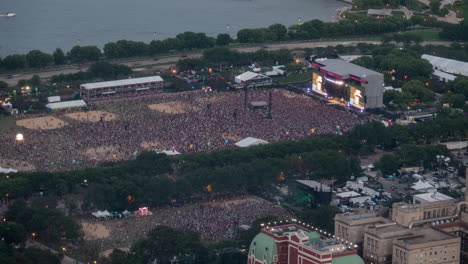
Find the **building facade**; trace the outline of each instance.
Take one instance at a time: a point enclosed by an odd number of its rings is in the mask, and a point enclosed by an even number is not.
[[[413,227],[430,224],[433,222],[437,222],[441,223],[444,221],[452,221],[456,219],[457,203],[455,200],[446,200],[444,201],[440,201],[423,203],[415,204],[410,204],[402,202],[400,203],[394,203],[392,207],[392,220],[398,224],[403,226],[412,228]]]
[[[89,102],[112,99],[138,97],[145,96],[149,94],[160,93],[163,91],[164,83],[163,79],[159,76],[148,77],[102,82],[90,83],[82,84],[80,87],[80,95],[82,99],[89,103]]]
[[[395,239],[393,245],[393,254],[392,263],[397,264],[420,264],[425,263],[440,264],[444,263],[451,264],[456,264],[460,263],[460,238],[454,235],[432,228],[422,228],[424,229],[413,230],[414,234]]]
[[[366,211],[353,212],[351,213],[337,214],[334,219],[335,221],[335,229],[334,233],[335,237],[344,239],[358,245],[358,248],[362,248],[363,241],[364,237],[364,230],[365,226],[369,225],[373,225],[384,224],[391,221],[384,217],[386,210],[364,210]]]
[[[312,76],[312,92],[320,96],[338,101],[343,101],[349,106],[362,110],[382,107],[383,103],[384,79],[384,75],[357,65],[338,59],[324,59],[311,62],[314,69]]]
[[[285,225],[264,228],[253,240],[250,245],[248,256],[248,264],[364,264],[362,258],[358,256],[356,251],[352,245],[340,243],[336,240],[332,238],[320,235],[319,233],[295,224],[287,224]]]
[[[363,254],[363,258],[369,263],[379,263],[386,264],[391,263],[392,259],[393,243],[394,239],[398,238],[405,235],[411,234],[411,230],[396,224],[397,223],[386,223],[388,224],[374,225],[366,226],[364,232]]]

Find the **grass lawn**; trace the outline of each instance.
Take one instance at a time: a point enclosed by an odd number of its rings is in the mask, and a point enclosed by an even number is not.
[[[461,7],[461,11],[463,14],[464,20],[468,20],[468,5],[465,5]]]
[[[441,31],[435,30],[410,30],[412,31],[407,31],[405,32],[421,36],[424,41],[436,41],[441,40],[439,36],[439,32]]]
[[[312,73],[308,72],[300,74],[297,73],[294,73],[287,76],[279,77],[272,79],[275,81],[281,84],[293,83],[300,82],[304,82],[310,79],[311,79]]]
[[[392,11],[392,13],[394,17],[405,18],[405,13],[401,11]]]

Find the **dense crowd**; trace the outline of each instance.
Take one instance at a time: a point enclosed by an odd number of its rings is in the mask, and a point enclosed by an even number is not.
[[[290,93],[283,90],[273,90],[272,101],[271,119],[267,118],[268,112],[266,108],[257,110],[244,108],[244,91],[217,93],[205,93],[200,91],[153,95],[134,101],[116,100],[93,106],[93,109],[110,112],[118,116],[117,120],[92,122],[72,120],[66,117],[67,112],[53,112],[51,115],[67,122],[66,126],[51,130],[12,129],[0,132],[0,138],[14,142],[15,135],[20,132],[24,134],[24,141],[20,144],[3,144],[0,150],[0,159],[8,159],[31,162],[37,170],[60,170],[93,166],[102,162],[133,159],[139,153],[148,148],[143,142],[151,142],[156,146],[149,149],[174,150],[183,153],[194,151],[211,151],[234,146],[236,141],[246,137],[253,137],[272,142],[283,140],[296,140],[311,135],[344,133],[363,120],[356,115],[346,110],[332,107],[308,97]],[[177,101],[184,109],[184,113],[170,114],[152,110],[147,105]],[[268,90],[253,90],[248,92],[248,102],[260,101],[268,102]],[[96,157],[90,156],[85,151],[104,147],[106,153]]]
[[[253,221],[259,218],[269,216],[276,216],[281,219],[289,219],[289,213],[285,210],[274,204],[259,198],[249,197],[241,197],[238,199],[224,199],[206,203],[200,203],[188,205],[178,208],[156,208],[151,210],[154,215],[104,221],[99,221],[99,224],[103,224],[110,231],[110,235],[106,238],[99,239],[98,242],[103,250],[114,248],[129,248],[134,241],[144,238],[152,228],[158,225],[164,225],[179,229],[190,230],[200,232],[202,241],[209,242],[232,239],[238,234],[239,227],[245,225],[251,225]]]

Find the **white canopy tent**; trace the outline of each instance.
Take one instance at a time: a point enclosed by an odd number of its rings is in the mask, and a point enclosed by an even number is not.
[[[112,215],[113,214],[109,213],[110,212],[106,210],[104,211],[97,211],[92,213],[92,215],[96,217],[97,218],[111,217]]]
[[[257,80],[269,79],[271,78],[265,75],[253,72],[247,71],[235,77],[235,81],[238,83],[247,82]]]
[[[73,101],[68,101],[52,103],[47,104],[46,107],[52,110],[66,109],[69,108],[86,107],[86,104],[84,100],[75,100]]]
[[[366,202],[367,202],[371,201],[371,197],[369,196],[361,196],[363,197],[358,197],[350,198],[349,202],[356,204],[356,203],[363,204]]]
[[[163,153],[169,156],[178,155],[182,154],[176,150],[165,150],[160,153]]]
[[[241,147],[247,147],[264,144],[266,144],[270,143],[264,140],[251,137],[247,137],[235,143],[236,146]]]
[[[435,187],[427,182],[420,180],[419,181],[413,184],[411,188],[417,191],[422,191],[427,192],[433,190],[435,190]]]
[[[348,191],[350,192],[346,192],[338,193],[336,196],[343,199],[346,198],[357,197],[362,196],[358,193],[353,191]]]
[[[52,103],[59,102],[61,101],[61,97],[59,96],[49,96],[51,97],[47,97],[47,99],[48,103]]]
[[[17,170],[10,168],[1,168],[0,166],[0,173],[16,173],[17,171]]]

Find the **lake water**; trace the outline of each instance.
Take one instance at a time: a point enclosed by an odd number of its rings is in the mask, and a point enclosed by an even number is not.
[[[228,32],[233,36],[239,29],[246,28],[265,27],[274,23],[281,23],[288,26],[298,22],[299,16],[304,21],[315,19],[330,21],[338,8],[346,4],[336,0],[0,0],[0,13],[13,12],[18,15],[13,18],[0,17],[0,56],[16,53],[25,53],[33,49],[50,52],[59,47],[67,51],[74,45],[97,45],[101,47],[107,42],[125,39],[149,42],[153,39],[164,39],[185,31],[204,32],[212,36]]]

